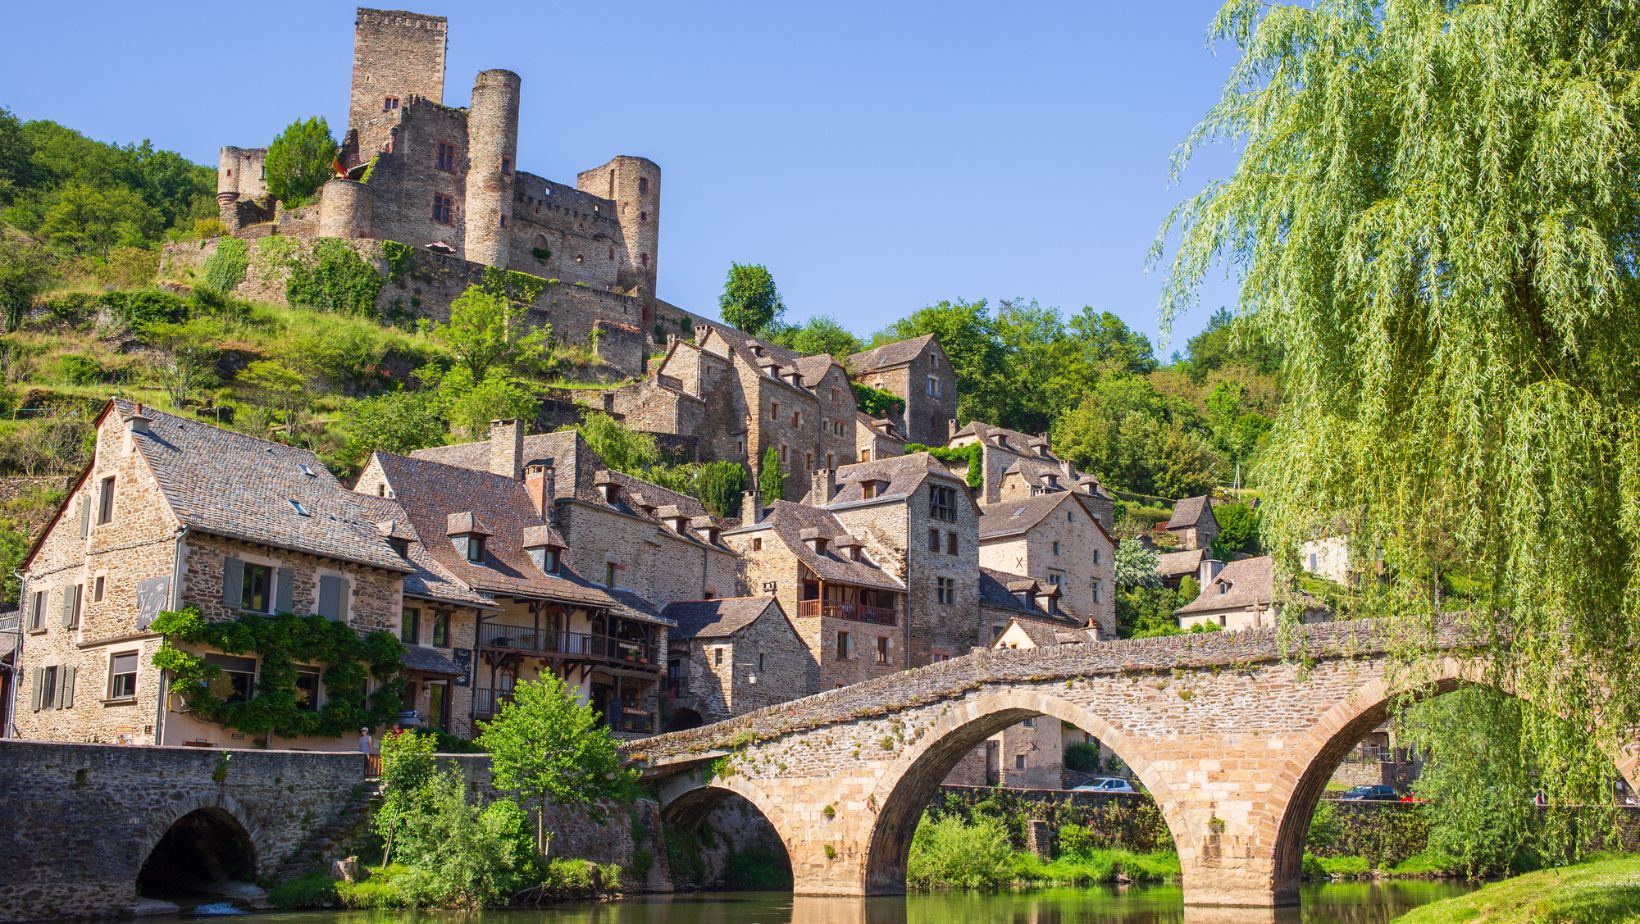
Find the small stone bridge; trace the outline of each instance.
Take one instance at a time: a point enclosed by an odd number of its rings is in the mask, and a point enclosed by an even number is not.
[[[1121,758],[1155,798],[1171,830],[1181,860],[1185,900],[1192,905],[1269,906],[1297,903],[1304,840],[1315,805],[1342,757],[1384,718],[1397,693],[1412,688],[1438,695],[1467,682],[1484,682],[1484,672],[1452,628],[1443,628],[1415,669],[1395,660],[1381,624],[1359,621],[1025,650],[986,651],[775,706],[716,724],[633,742],[627,752],[659,794],[666,818],[691,825],[732,792],[758,808],[786,845],[799,895],[865,895],[903,892],[911,836],[926,804],[958,760],[985,739],[1033,715],[1051,716],[1091,733]],[[1640,751],[1632,747],[1614,759],[1630,785],[1640,783]]]

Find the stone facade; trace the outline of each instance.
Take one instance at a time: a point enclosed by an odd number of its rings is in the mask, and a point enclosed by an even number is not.
[[[1059,605],[1071,614],[1096,625],[1102,638],[1116,638],[1115,609],[1114,540],[1073,491],[1039,495],[1022,501],[1006,501],[985,507],[980,522],[980,566],[1029,577],[1061,591]]]
[[[683,728],[679,720],[716,721],[793,699],[818,689],[818,664],[776,599],[764,597],[690,602],[668,607],[663,613],[680,624],[670,637],[669,677],[674,723]],[[755,615],[738,616],[733,609],[755,610]],[[690,619],[697,611],[710,611],[710,617]]]
[[[951,422],[957,418],[957,380],[948,358],[932,334],[858,353],[847,359],[856,381],[898,396],[906,403],[895,423],[911,442],[933,446],[942,445],[949,435]]]
[[[978,743],[1034,714],[1086,729],[1121,756],[1160,807],[1180,856],[1186,904],[1267,906],[1295,903],[1308,820],[1338,760],[1366,733],[1380,724],[1400,690],[1391,678],[1390,633],[1369,621],[1304,626],[1301,641],[1272,629],[1021,650],[988,651],[785,704],[704,728],[651,738],[631,748],[660,792],[663,809],[704,787],[734,791],[761,809],[787,845],[799,894],[875,894],[902,891],[910,837],[925,806],[955,763]],[[1438,694],[1487,677],[1484,666],[1452,656],[1433,660],[1421,676]],[[1640,779],[1640,746],[1614,756],[1618,771],[1632,783]],[[1436,650],[1457,651],[1463,641],[1450,626],[1435,638]],[[728,764],[706,781],[695,767],[727,752]],[[1295,642],[1307,653],[1305,663],[1286,659]]]

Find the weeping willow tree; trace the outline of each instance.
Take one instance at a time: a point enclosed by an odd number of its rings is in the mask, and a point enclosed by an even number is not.
[[[1220,264],[1232,269],[1251,328],[1285,347],[1284,405],[1266,456],[1266,483],[1279,487],[1263,511],[1266,544],[1294,565],[1299,542],[1321,528],[1348,528],[1354,555],[1378,560],[1382,572],[1341,615],[1383,616],[1411,664],[1441,614],[1457,618],[1488,655],[1494,681],[1536,704],[1515,740],[1537,759],[1549,797],[1566,802],[1610,791],[1612,763],[1588,757],[1592,739],[1610,755],[1633,735],[1640,692],[1640,425],[1640,300],[1637,296],[1640,4],[1570,0],[1320,0],[1308,6],[1229,0],[1210,33],[1240,50],[1221,99],[1177,152],[1175,178],[1202,143],[1227,142],[1242,151],[1234,173],[1182,202],[1164,226],[1152,259],[1168,270],[1162,303],[1164,325],[1193,302],[1206,275]]]

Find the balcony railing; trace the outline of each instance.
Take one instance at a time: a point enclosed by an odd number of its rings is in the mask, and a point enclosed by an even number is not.
[[[513,693],[509,690],[503,690],[475,687],[472,691],[472,710],[474,715],[486,717],[494,715],[498,710],[501,703],[511,701]]]
[[[500,624],[487,623],[480,626],[478,644],[480,648],[512,650],[529,653],[591,659],[659,669],[658,646],[652,643],[622,639],[600,634],[544,630]]]
[[[894,608],[873,606],[864,604],[828,601],[814,599],[799,601],[799,617],[823,616],[855,621],[885,625],[894,625],[896,621],[896,612]]]

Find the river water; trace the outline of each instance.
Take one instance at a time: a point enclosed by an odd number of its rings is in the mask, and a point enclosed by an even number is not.
[[[1302,907],[1267,911],[1184,907],[1179,886],[1096,887],[995,894],[961,893],[871,899],[805,898],[783,893],[725,893],[631,898],[614,903],[562,905],[536,911],[487,912],[477,917],[485,924],[945,924],[952,921],[967,924],[1167,924],[1178,922],[1198,924],[1372,924],[1388,921],[1418,905],[1468,892],[1469,886],[1448,882],[1401,881],[1381,883],[1339,883],[1304,887]],[[474,917],[379,912],[375,913],[298,913],[255,916],[256,924],[474,924]]]

